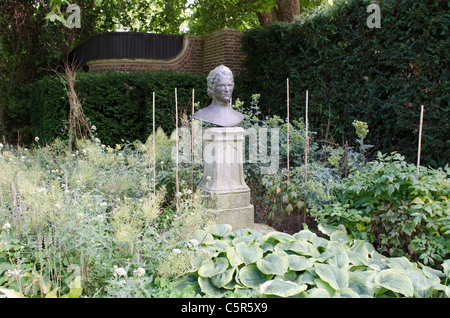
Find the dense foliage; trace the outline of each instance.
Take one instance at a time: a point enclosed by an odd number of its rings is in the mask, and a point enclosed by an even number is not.
[[[137,142],[133,145],[122,144],[107,148],[97,140],[78,140],[78,151],[71,152],[67,144],[59,139],[44,147],[38,139],[34,149],[20,148],[12,150],[9,146],[0,144],[0,291],[11,297],[106,297],[143,297],[168,296],[168,291],[163,288],[168,277],[182,275],[189,266],[187,259],[174,258],[173,250],[184,249],[195,230],[208,224],[210,216],[206,214],[200,201],[191,195],[184,183],[176,210],[173,205],[175,176],[170,154],[173,143],[160,129],[155,136],[157,150],[155,155],[152,150],[152,137],[144,144]],[[157,190],[153,192],[153,158],[157,160],[156,173]]]
[[[279,232],[271,232],[264,234],[254,230],[245,229],[232,232],[230,226],[221,224],[213,227],[208,231],[197,232],[196,240],[200,242],[192,262],[192,274],[186,276],[177,283],[184,295],[192,295],[198,293],[214,297],[244,295],[248,297],[309,297],[313,298],[346,297],[435,297],[443,292],[448,296],[449,291],[447,286],[441,283],[440,277],[448,276],[448,259],[446,265],[446,274],[424,266],[418,266],[403,257],[388,258],[376,252],[373,246],[363,240],[352,240],[341,231],[327,227],[320,227],[330,238],[325,238],[305,229],[293,235]]]
[[[245,112],[244,124],[248,129],[259,128],[279,129],[282,173],[264,175],[259,164],[247,160],[244,166],[247,183],[251,185],[256,215],[270,224],[271,220],[265,209],[273,214],[272,220],[281,220],[287,215],[306,213],[325,224],[310,230],[301,226],[290,234],[274,231],[265,234],[249,229],[231,232],[228,225],[211,226],[211,220],[198,197],[191,193],[202,177],[202,164],[179,163],[178,179],[175,174],[174,137],[170,138],[160,129],[145,142],[121,143],[109,148],[97,136],[91,140],[78,140],[76,151],[71,151],[66,140],[57,139],[44,147],[38,137],[31,149],[0,145],[0,292],[10,297],[188,297],[199,296],[248,297],[271,296],[292,297],[448,297],[448,233],[445,223],[448,218],[448,179],[442,171],[422,171],[417,183],[400,185],[403,195],[418,195],[412,202],[398,194],[391,203],[392,211],[384,211],[382,202],[401,180],[396,175],[408,175],[413,180],[413,174],[402,160],[392,166],[387,158],[366,165],[363,154],[345,148],[311,145],[308,179],[306,183],[302,156],[293,154],[290,171],[286,170],[286,124],[278,117],[258,119],[258,95],[254,95],[250,112]],[[352,182],[357,184],[360,177],[379,181],[377,195],[349,192],[358,206],[373,197],[373,210],[350,211],[387,226],[378,232],[380,238],[387,231],[398,230],[398,234],[369,244],[370,228],[362,229],[342,212],[348,198],[340,189],[352,189]],[[297,153],[303,145],[305,128],[300,121],[290,127],[292,147]],[[399,232],[415,225],[420,236],[410,242]],[[408,251],[408,242],[414,249],[415,255],[390,253],[395,238],[399,238],[394,247]],[[325,223],[336,224],[340,230],[329,231]],[[327,207],[335,197],[342,206]],[[357,125],[360,134],[368,130],[361,123]],[[396,200],[405,200],[404,206],[396,207]],[[369,176],[374,165],[379,167]],[[384,179],[394,181],[383,185]],[[155,139],[156,152],[151,148]]]
[[[409,161],[416,160],[421,105],[426,106],[422,142],[422,161],[425,165],[442,166],[450,161],[448,132],[450,128],[449,107],[449,39],[448,35],[449,1],[382,0],[377,2],[381,10],[381,28],[369,28],[366,23],[371,12],[365,11],[372,1],[364,0],[350,1],[334,1],[334,5],[320,8],[313,14],[294,23],[279,23],[266,27],[244,31],[243,49],[247,56],[246,63],[249,89],[253,93],[261,93],[261,108],[264,114],[275,114],[286,117],[286,78],[290,79],[291,97],[291,118],[304,117],[305,93],[309,89],[309,120],[321,139],[332,136],[337,143],[347,140],[352,143],[353,121],[360,120],[368,123],[371,130],[366,141],[385,153],[399,150]]]
[[[339,183],[336,189],[336,196],[332,204],[319,213],[322,220],[335,225],[343,224],[353,238],[361,238],[373,243],[379,251],[395,256],[409,255],[412,259],[419,259],[426,264],[435,264],[448,257],[450,249],[450,200],[450,172],[448,164],[444,169],[427,169],[422,167],[421,171],[417,172],[417,167],[404,161],[404,157],[399,154],[389,156],[379,153],[375,161],[369,163],[363,171],[356,171]]]
[[[162,73],[131,73],[111,72],[103,76],[93,73],[78,73],[75,87],[85,115],[92,125],[98,127],[98,137],[107,145],[114,145],[122,140],[138,140],[145,141],[152,130],[152,95],[155,91],[155,120],[157,127],[161,127],[164,131],[171,132],[175,126],[175,88],[177,88],[177,96],[180,118],[183,112],[191,113],[192,89],[195,89],[195,104],[199,107],[205,107],[210,101],[206,93],[206,76],[191,74],[172,73],[168,72]],[[67,133],[67,123],[69,112],[69,102],[67,88],[63,80],[56,76],[50,76],[26,86],[16,92],[8,105],[5,121],[9,130],[16,135],[20,133],[22,141],[26,142],[37,136],[43,140],[50,141]]]

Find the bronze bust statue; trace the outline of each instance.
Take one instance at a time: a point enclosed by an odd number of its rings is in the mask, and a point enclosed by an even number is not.
[[[220,65],[210,72],[207,78],[208,89],[207,90],[208,94],[213,100],[209,106],[194,113],[193,118],[208,122],[218,126],[229,127],[238,125],[243,119],[244,115],[237,111],[231,108],[231,100],[234,87],[234,78],[230,69],[224,65]]]

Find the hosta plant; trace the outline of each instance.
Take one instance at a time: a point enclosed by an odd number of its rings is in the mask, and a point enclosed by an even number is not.
[[[192,270],[175,284],[180,297],[198,295],[216,297],[242,296],[247,297],[437,297],[450,294],[450,289],[447,285],[449,276],[449,261],[445,261],[444,273],[423,265],[418,265],[403,257],[388,258],[378,253],[372,245],[362,240],[352,240],[343,232],[337,229],[324,226],[319,227],[329,238],[322,237],[306,229],[292,235],[275,231],[264,234],[256,230],[244,229],[232,231],[230,225],[215,225],[208,231],[199,231],[195,239],[200,242],[197,246],[198,250],[191,262]]]

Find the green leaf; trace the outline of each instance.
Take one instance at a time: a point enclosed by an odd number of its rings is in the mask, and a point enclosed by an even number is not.
[[[266,241],[270,239],[273,239],[278,241],[281,243],[285,243],[295,241],[295,238],[292,236],[286,233],[274,231],[266,234],[265,237]]]
[[[210,232],[213,236],[220,237],[224,237],[228,235],[232,232],[232,226],[228,224],[214,224],[210,230]]]
[[[268,280],[269,276],[264,275],[258,268],[255,264],[251,264],[241,268],[239,271],[239,279],[240,283],[247,287],[255,288],[262,284],[263,283]]]
[[[257,246],[253,245],[248,246],[243,243],[241,243],[236,246],[236,251],[239,257],[244,261],[245,265],[247,265],[255,262],[259,260],[263,257],[263,253],[261,248]]]
[[[398,269],[388,269],[382,271],[376,276],[374,281],[380,286],[392,291],[403,294],[407,297],[412,297],[414,294],[414,287],[411,279],[400,270]]]
[[[279,279],[274,279],[263,283],[260,287],[260,293],[264,295],[273,295],[283,297],[290,297],[298,294],[302,292],[307,289],[307,285],[305,284],[300,285],[296,283]]]
[[[334,232],[330,235],[330,239],[331,241],[335,241],[340,243],[344,243],[352,241],[351,240],[345,233],[339,230]]]
[[[211,260],[207,262],[200,267],[198,271],[198,274],[203,277],[210,277],[223,273],[228,268],[229,262],[228,264],[228,259],[224,257],[218,257],[215,262]]]
[[[283,275],[287,272],[288,268],[288,263],[285,255],[282,255],[275,253],[271,254],[269,254],[265,257],[264,258],[257,261],[257,265],[258,269],[262,272],[267,275],[278,275],[282,276]]]
[[[227,284],[233,279],[233,275],[236,269],[234,268],[229,268],[224,272],[222,273],[211,277],[211,282],[215,287],[219,288],[223,287]]]
[[[277,245],[275,249],[277,250],[278,249],[292,251],[300,255],[316,257],[319,254],[316,248],[310,243],[306,241],[296,241],[291,243],[281,244]]]
[[[80,275],[77,275],[69,285],[70,289],[69,294],[69,298],[78,298],[80,297],[82,292],[81,277]]]
[[[200,287],[202,292],[210,296],[219,298],[223,296],[227,291],[228,290],[218,288],[213,285],[210,279],[211,278],[203,277],[199,276],[198,281]]]
[[[378,272],[368,270],[370,271],[361,271],[349,272],[349,287],[354,291],[360,295],[366,295],[372,297],[375,289],[373,284],[371,283]]]
[[[333,289],[338,290],[347,288],[349,284],[349,276],[348,271],[329,264],[322,264],[316,263],[314,266],[316,270],[317,275],[324,281],[328,283]]]
[[[289,255],[287,256],[289,267],[289,269],[295,271],[303,271],[313,266],[316,260],[317,259],[311,258],[307,258],[296,255]]]
[[[236,251],[236,248],[230,246],[226,248],[226,254],[229,262],[232,267],[236,267],[242,264],[243,262],[243,261],[239,256]]]
[[[24,298],[23,294],[22,294],[11,289],[0,288],[0,292],[4,294],[7,298]]]

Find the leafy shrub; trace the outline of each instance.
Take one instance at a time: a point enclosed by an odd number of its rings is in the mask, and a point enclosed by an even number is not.
[[[450,204],[449,200],[450,190],[450,171],[448,166],[444,169],[427,169],[422,166],[418,175],[416,165],[406,163],[404,157],[399,154],[394,154],[390,156],[378,153],[376,160],[369,163],[366,169],[360,171],[356,171],[343,180],[337,187],[335,202],[327,207],[321,214],[320,221],[335,225],[343,224],[352,237],[367,240],[375,245],[380,252],[384,252],[390,255],[408,255],[414,259],[419,259],[425,263],[434,265],[448,257],[449,249],[449,218]]]
[[[372,1],[366,0],[333,1],[333,5],[323,6],[310,15],[294,23],[278,23],[270,26],[245,31],[242,41],[243,49],[246,54],[246,73],[242,74],[247,91],[261,94],[261,109],[265,115],[286,117],[286,78],[290,79],[291,118],[304,117],[305,91],[309,90],[309,122],[316,129],[319,138],[323,140],[328,132],[338,142],[353,135],[352,121],[361,120],[368,123],[371,130],[366,141],[384,153],[401,152],[409,161],[416,160],[419,121],[421,104],[425,106],[422,152],[423,162],[433,167],[443,166],[450,161],[448,133],[449,129],[449,66],[448,51],[444,48],[449,46],[448,27],[448,1],[442,0],[433,1],[391,0],[378,1],[381,12],[381,28],[368,29],[366,22],[369,15],[365,10]],[[330,117],[330,128],[326,127]]]
[[[208,231],[199,231],[195,238],[199,243],[192,261],[192,273],[179,280],[175,285],[181,295],[192,296],[196,294],[217,297],[229,296],[264,297],[438,297],[443,294],[449,296],[450,288],[444,284],[449,276],[447,259],[444,273],[425,266],[412,263],[404,257],[387,258],[379,253],[367,242],[360,240],[352,240],[340,230],[322,226],[322,231],[328,235],[329,239],[321,237],[306,229],[292,235],[279,232],[271,232],[264,234],[256,230],[244,229],[232,232],[229,225],[220,224],[214,226]]]
[[[138,140],[145,141],[152,131],[152,95],[155,91],[155,123],[165,131],[170,132],[175,128],[175,87],[177,92],[180,117],[186,109],[190,114],[192,95],[192,89],[195,89],[196,104],[205,107],[210,100],[206,93],[206,76],[186,73],[160,72],[127,73],[123,72],[109,72],[103,75],[92,73],[85,73],[79,72],[75,88],[82,105],[84,113],[92,125],[99,127],[97,134],[104,144],[112,146],[125,140],[133,141]],[[69,108],[69,103],[65,86],[61,79],[56,76],[47,76],[40,80],[25,86],[14,94],[6,114],[5,123],[17,134],[17,128],[27,133],[20,138],[24,142],[30,142],[35,136],[39,136],[41,140],[50,142],[57,137],[64,138],[67,134],[67,123]],[[17,136],[12,134],[9,139],[16,140]]]
[[[246,182],[252,190],[253,203],[256,207],[256,212],[263,221],[276,227],[283,224],[290,215],[304,215],[303,222],[304,224],[306,216],[314,216],[321,211],[322,207],[333,199],[332,190],[342,177],[353,169],[357,169],[364,161],[364,150],[368,145],[363,145],[362,138],[359,142],[361,150],[359,154],[350,147],[343,147],[332,144],[322,144],[317,141],[313,141],[316,133],[309,128],[308,133],[309,138],[308,157],[308,172],[305,179],[305,158],[304,154],[306,134],[305,124],[302,118],[292,120],[289,124],[289,170],[287,169],[288,153],[288,122],[276,115],[272,116],[264,116],[259,107],[260,94],[253,94],[249,107],[244,107],[244,103],[238,99],[235,106],[245,115],[241,125],[248,132],[252,130],[259,133],[257,144],[251,144],[250,136],[245,144],[246,159],[244,163],[244,173]],[[276,172],[265,174],[262,170],[272,164],[264,161],[273,159],[274,144],[270,138],[277,131],[278,152],[275,156],[278,164]],[[257,149],[255,158],[250,154]],[[364,123],[359,123],[365,127]],[[263,137],[268,137],[265,141]]]

